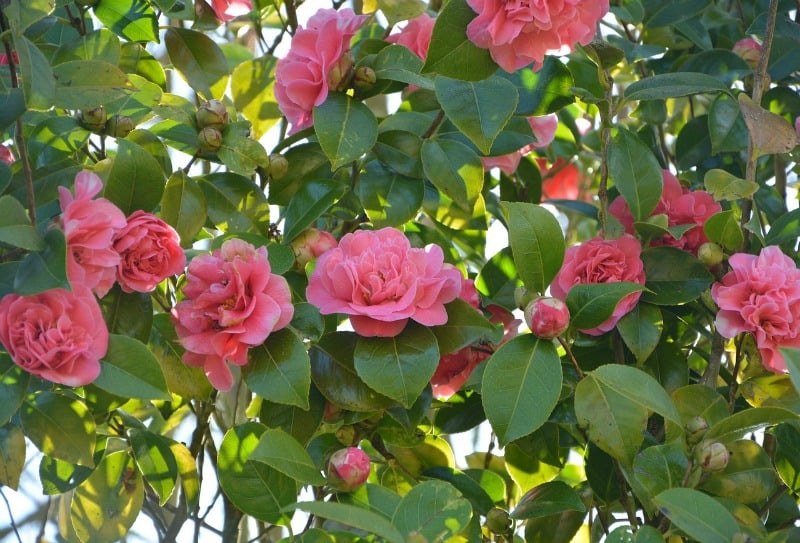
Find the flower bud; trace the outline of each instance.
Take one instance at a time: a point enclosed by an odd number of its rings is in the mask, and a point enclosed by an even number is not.
[[[122,115],[114,115],[108,119],[105,129],[107,134],[116,138],[124,138],[134,129],[135,125],[130,117]]]
[[[224,128],[228,123],[228,112],[226,107],[221,101],[212,99],[199,107],[195,115],[198,129],[209,127],[220,129]]]
[[[698,259],[707,267],[712,267],[721,263],[724,256],[722,248],[717,243],[711,242],[704,242],[698,249]]]
[[[309,228],[292,241],[290,244],[295,256],[295,269],[299,271],[303,271],[307,263],[318,257],[326,251],[338,247],[338,242],[329,232],[320,230],[315,228]]]
[[[568,328],[570,316],[567,306],[564,302],[556,298],[540,296],[534,299],[525,307],[524,314],[525,321],[532,333],[541,338],[546,339],[552,339],[560,335]]]
[[[735,43],[732,49],[732,51],[745,61],[751,68],[756,69],[760,60],[761,46],[758,42],[750,38],[745,38]]]
[[[492,533],[503,534],[509,531],[513,522],[507,511],[497,507],[495,507],[488,511],[486,518],[486,526]]]
[[[102,132],[105,128],[107,120],[107,115],[103,107],[101,106],[91,109],[78,111],[78,119],[82,126],[90,131],[98,133]]]
[[[329,459],[326,472],[329,485],[334,489],[345,492],[350,492],[356,489],[365,483],[370,473],[370,461],[368,456],[360,449],[356,447],[347,447],[349,448],[337,450]]]
[[[694,454],[695,461],[704,471],[713,472],[717,472],[722,470],[727,466],[729,459],[729,452],[725,446],[721,442],[707,440],[700,443],[695,447]]]
[[[377,81],[377,77],[374,69],[368,66],[361,66],[356,69],[353,84],[354,88],[361,91],[367,91],[371,89]]]
[[[200,151],[204,153],[208,153],[216,151],[221,147],[223,139],[222,134],[218,129],[211,127],[204,127],[198,134],[198,139],[200,147]]]
[[[282,154],[274,153],[269,156],[269,173],[272,179],[278,180],[284,177],[288,171],[288,161]]]
[[[339,428],[335,431],[335,435],[338,441],[343,445],[348,447],[353,446],[357,444],[359,440],[359,433],[357,429],[352,425],[346,425]]]
[[[329,89],[333,91],[344,91],[350,86],[353,76],[353,70],[354,62],[351,51],[347,50],[342,55],[337,63],[331,67],[328,73],[328,81]]]
[[[690,420],[685,426],[687,442],[691,445],[698,443],[708,429],[708,423],[703,417],[697,416]]]

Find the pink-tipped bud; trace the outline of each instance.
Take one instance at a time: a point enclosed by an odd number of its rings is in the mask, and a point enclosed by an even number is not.
[[[228,112],[226,107],[221,101],[212,99],[199,107],[196,113],[196,118],[198,129],[209,127],[216,128],[222,130],[228,123]]]
[[[760,59],[761,49],[761,45],[756,41],[750,38],[745,38],[735,43],[732,49],[732,51],[745,61],[753,69],[757,68]]]
[[[697,445],[694,452],[695,461],[704,471],[713,472],[717,472],[723,470],[728,464],[730,454],[725,445],[719,442],[706,440]]]
[[[347,447],[349,448],[337,450],[330,458],[326,469],[328,482],[331,487],[339,491],[348,492],[355,490],[366,482],[370,472],[370,460],[366,453],[357,447]]]
[[[562,301],[556,298],[541,296],[529,302],[524,311],[524,315],[525,321],[532,333],[537,336],[544,339],[552,339],[562,334],[569,326],[570,315],[566,304]]]
[[[329,232],[310,227],[291,242],[291,247],[295,255],[295,266],[298,271],[304,270],[307,263],[318,257],[328,250],[338,246],[338,242]]]

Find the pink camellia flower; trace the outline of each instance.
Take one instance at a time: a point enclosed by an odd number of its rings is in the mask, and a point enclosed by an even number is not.
[[[794,126],[799,139],[800,141],[800,116],[798,116],[795,120]]]
[[[582,174],[574,164],[568,162],[563,158],[559,156],[553,164],[549,165],[544,157],[537,157],[536,161],[542,176],[542,199],[566,199],[575,200],[579,198],[581,189],[582,178]]]
[[[738,41],[733,46],[732,51],[744,60],[753,69],[757,68],[760,59],[761,49],[761,44],[750,38],[745,38]]]
[[[0,340],[14,362],[24,370],[43,379],[69,386],[81,386],[91,383],[99,375],[101,367],[99,361],[107,352],[109,334],[98,304],[91,291],[81,284],[76,284],[71,291],[60,289],[52,289],[32,296],[6,295],[0,302]]]
[[[558,118],[556,114],[550,114],[543,116],[532,116],[527,119],[531,127],[533,134],[537,140],[536,142],[525,146],[515,152],[495,157],[480,157],[485,171],[487,171],[496,166],[507,175],[512,175],[518,168],[521,158],[535,149],[547,147],[553,142],[558,124]]]
[[[257,248],[239,239],[228,239],[213,253],[195,257],[189,265],[186,273],[187,283],[183,291],[185,298],[173,308],[172,317],[180,342],[186,350],[182,360],[189,366],[203,367],[212,385],[219,390],[229,390],[234,382],[227,362],[240,366],[246,365],[248,348],[262,344],[270,334],[288,325],[294,313],[289,286],[284,278],[272,273],[265,246]]]
[[[319,308],[322,314],[344,313],[350,315],[350,321],[355,332],[363,336],[378,337],[394,337],[404,330],[409,318],[426,326],[442,325],[448,320],[444,305],[457,297],[461,289],[462,275],[454,266],[444,263],[443,251],[439,246],[429,245],[424,249],[412,248],[404,233],[394,228],[388,227],[375,231],[361,230],[345,235],[337,247],[321,255],[310,278],[306,293],[308,301]]]
[[[113,249],[121,256],[117,269],[117,279],[124,292],[150,292],[165,278],[182,273],[186,264],[185,255],[180,245],[180,239],[176,231],[161,219],[149,213],[139,210],[128,217],[126,226],[119,231],[114,239]]]
[[[103,297],[113,286],[120,257],[113,247],[113,240],[120,229],[124,228],[127,223],[124,213],[115,205],[105,198],[92,199],[102,190],[102,181],[94,172],[82,171],[75,176],[75,196],[65,187],[58,187],[59,197],[62,213],[61,220],[67,243],[67,274],[71,283],[84,285],[95,292],[98,297]]]
[[[386,39],[387,42],[401,45],[406,47],[422,60],[426,59],[427,53],[436,19],[430,16],[426,12],[409,21],[404,28],[398,33],[390,35]]]
[[[753,334],[761,354],[764,367],[775,373],[787,372],[786,363],[778,348],[782,346],[800,348],[800,272],[791,258],[787,256],[777,246],[767,246],[757,255],[738,253],[731,256],[729,262],[731,269],[719,282],[712,284],[712,297],[720,309],[716,318],[717,329],[722,336],[731,338],[740,333],[747,332]]]
[[[287,55],[278,61],[276,68],[274,92],[280,109],[291,124],[290,134],[311,126],[313,107],[322,104],[326,98],[330,89],[336,90],[346,78],[346,73],[352,69],[353,62],[350,52],[350,41],[368,17],[356,15],[351,9],[334,10],[330,9],[319,9],[308,21],[306,28],[299,28],[292,39],[291,47]]]
[[[639,241],[627,233],[618,239],[610,240],[595,238],[567,249],[561,269],[550,285],[550,290],[553,296],[565,302],[569,289],[578,284],[593,284],[623,282],[631,282],[645,285],[644,267],[641,258],[641,247]],[[584,333],[597,336],[610,331],[624,315],[631,311],[640,298],[641,292],[635,292],[623,298],[617,305],[611,317],[593,329],[580,330]]]
[[[211,6],[217,19],[221,22],[225,22],[233,19],[236,17],[246,14],[253,10],[252,0],[211,0]]]
[[[570,314],[566,304],[560,299],[551,297],[541,296],[529,302],[524,311],[525,322],[533,334],[544,339],[552,339],[557,337],[566,331],[569,325]]]
[[[8,65],[9,63],[9,59],[8,55],[4,53],[0,53],[0,65]],[[18,55],[16,51],[12,51],[12,58],[15,64],[19,65],[19,59]]]
[[[0,145],[0,161],[10,165],[12,163],[16,160],[10,148],[6,147],[7,146]]]
[[[350,447],[336,451],[332,454],[328,462],[326,473],[329,485],[337,490],[345,492],[350,492],[355,490],[364,484],[368,479],[370,471],[370,460],[368,456],[364,451],[357,447]]]
[[[292,241],[290,245],[295,255],[295,268],[301,271],[305,269],[306,264],[314,259],[319,257],[326,251],[334,248],[338,246],[338,242],[333,235],[326,231],[315,228],[309,228]]]
[[[479,14],[467,26],[467,37],[479,47],[489,50],[492,57],[499,66],[510,73],[534,63],[537,70],[547,54],[571,52],[576,43],[587,45],[594,36],[597,23],[609,10],[609,0],[468,0],[468,4]]]
[[[685,232],[679,240],[667,233],[663,238],[651,242],[654,247],[663,245],[675,247],[690,252],[695,255],[702,244],[708,241],[703,229],[706,220],[711,216],[721,211],[721,207],[708,192],[701,190],[692,191],[682,186],[677,178],[665,169],[662,173],[663,181],[663,190],[659,202],[651,215],[667,214],[669,226],[693,224],[698,225]],[[622,197],[618,197],[609,206],[609,212],[621,222],[627,233],[634,233],[633,219],[629,206]]]

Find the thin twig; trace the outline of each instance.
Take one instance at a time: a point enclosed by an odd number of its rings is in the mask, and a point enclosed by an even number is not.
[[[0,496],[2,496],[7,508],[10,520],[11,526],[16,536],[19,543],[22,543],[22,540],[18,530],[16,524],[9,502],[6,496],[1,487],[0,488]]]

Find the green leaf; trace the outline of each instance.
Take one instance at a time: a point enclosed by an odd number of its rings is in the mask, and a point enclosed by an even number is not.
[[[464,211],[471,213],[483,186],[483,166],[479,157],[469,147],[457,141],[434,139],[424,139],[421,150],[422,165],[426,177],[442,192]]]
[[[25,98],[25,102],[28,108],[38,110],[46,110],[52,107],[56,92],[56,80],[48,60],[35,44],[22,35],[16,35],[14,39],[15,48],[19,58],[20,70],[26,76],[21,80]]]
[[[49,15],[53,10],[54,4],[53,0],[13,0],[10,2],[4,2],[6,14],[13,30],[20,34],[34,24]]]
[[[717,213],[707,218],[703,226],[704,233],[710,241],[717,243],[727,250],[732,251],[740,247],[744,240],[744,236],[741,228],[733,210],[725,210]],[[773,224],[767,236],[768,244],[777,244],[773,241],[770,241],[770,237],[777,227],[779,233],[781,230],[779,223],[783,218],[792,214],[790,213],[782,216]],[[796,229],[799,225],[795,225],[791,234],[791,238],[795,239],[797,235]]]
[[[629,206],[634,219],[638,221],[643,220],[651,214],[660,200],[663,188],[662,171],[660,165],[648,146],[633,133],[620,126],[613,137],[608,151],[609,173],[615,184]]]
[[[160,202],[164,191],[165,179],[164,173],[159,163],[152,155],[139,145],[125,139],[119,139],[117,153],[109,165],[110,169],[107,175],[102,195],[114,203],[127,215],[139,209],[151,212]]]
[[[12,424],[8,424],[0,428],[0,485],[7,486],[13,490],[18,491],[20,476],[24,467],[26,458],[25,443],[25,436],[20,428]]]
[[[325,101],[313,110],[314,129],[319,141],[320,146],[331,163],[331,169],[335,170],[358,159],[372,148],[377,140],[377,121],[374,115],[366,105],[343,93],[330,93]]]
[[[335,332],[324,336],[310,351],[312,377],[315,384],[327,399],[346,410],[357,412],[368,412],[382,410],[394,405],[393,401],[373,390],[363,382],[356,372],[354,365],[354,353],[359,336],[351,332]]]
[[[227,60],[219,47],[211,38],[200,32],[183,28],[169,27],[165,34],[165,43],[168,55],[176,70],[191,87],[206,99],[214,98],[219,99],[224,95],[229,80],[229,70]]]
[[[630,282],[619,282],[617,283],[577,284],[572,287],[567,294],[566,301],[571,316],[570,323],[571,327],[578,330],[585,330],[594,328],[601,324],[611,317],[616,307],[621,300],[630,294],[644,290],[644,286]]]
[[[399,174],[385,167],[376,161],[371,161],[362,172],[358,179],[355,191],[367,216],[376,228],[391,226],[397,227],[413,219],[423,202],[424,190],[424,181]]]
[[[260,438],[267,429],[263,425],[253,422],[247,422],[232,428],[225,434],[219,449],[217,470],[221,489],[230,500],[239,510],[260,520],[274,524],[287,524],[291,517],[285,514],[288,505],[295,501],[297,494],[297,485],[294,480],[263,463],[250,460],[250,455],[258,446]]]
[[[421,136],[411,130],[416,128],[408,123],[401,123],[402,117],[389,117],[396,121],[392,123],[385,122],[379,128],[379,135],[375,146],[373,150],[379,162],[391,171],[402,175],[421,180],[425,177],[421,159],[421,153],[423,142]],[[387,129],[394,124],[401,124],[402,130]],[[370,162],[370,166],[376,162]],[[426,121],[430,120],[425,116]]]
[[[46,247],[43,251],[29,253],[24,259],[17,270],[14,279],[14,292],[21,295],[33,295],[54,288],[71,289],[67,276],[66,267],[66,241],[62,230],[53,229],[47,231],[44,235],[44,240]]]
[[[500,76],[506,78],[514,84],[519,94],[519,103],[514,114],[520,116],[539,116],[556,112],[574,102],[576,97],[570,90],[575,84],[571,74],[566,65],[554,56],[546,56],[544,62],[537,71],[529,70],[518,70],[511,74],[507,74],[503,71],[497,72]]]
[[[121,48],[119,38],[106,28],[101,28],[63,44],[55,52],[52,59],[53,65],[76,60],[100,60],[116,66],[119,64]]]
[[[510,247],[506,247],[498,252],[484,265],[475,281],[477,290],[490,298],[493,302],[506,307],[516,307],[514,294],[517,287],[522,286],[522,282],[519,278]]]
[[[650,290],[642,295],[642,300],[658,305],[675,305],[689,302],[698,298],[710,285],[713,280],[712,276],[705,266],[689,253],[673,247],[662,246],[649,248],[642,252],[641,257],[644,266],[646,279],[646,287]]]
[[[384,539],[390,543],[402,543],[407,541],[394,525],[382,515],[357,506],[343,503],[314,501],[315,502],[299,502],[290,504],[283,510],[288,513],[298,510],[326,519],[366,531]]]
[[[519,99],[518,93],[514,85],[506,79],[495,77],[480,81],[463,81],[446,77],[440,75],[435,79],[436,96],[446,115],[455,126],[475,144],[482,153],[487,154],[491,152],[492,144],[509,120],[516,109]]]
[[[747,149],[748,141],[748,130],[741,113],[738,103],[727,95],[720,95],[714,102],[711,107],[708,118],[712,154],[717,154],[721,152],[737,152]]]
[[[711,143],[709,129],[708,115],[698,115],[687,122],[681,129],[675,144],[675,153],[679,170],[688,170],[695,166],[700,166],[711,157]]]
[[[174,441],[170,443],[170,447],[172,454],[175,459],[180,478],[181,488],[186,499],[186,508],[189,513],[195,510],[199,501],[200,489],[200,480],[195,460],[188,448],[182,444]]]
[[[457,298],[445,306],[448,314],[447,324],[433,327],[432,330],[436,338],[441,355],[453,353],[471,344],[484,341],[497,344],[502,340],[503,332],[468,303],[460,298]]]
[[[132,428],[128,432],[132,452],[140,472],[159,497],[159,503],[162,507],[171,495],[177,482],[178,474],[178,465],[171,448],[176,442],[168,438],[146,430]]]
[[[398,336],[387,338],[360,337],[356,343],[354,355],[354,366],[360,378],[371,388],[377,392],[400,402],[406,409],[412,405],[433,376],[439,361],[439,351],[435,335],[427,328],[410,322]]]
[[[25,371],[14,363],[8,354],[4,352],[0,352],[0,424],[5,425],[17,411],[26,395],[31,378],[31,374]]]
[[[434,84],[429,78],[419,74],[424,62],[407,48],[396,44],[392,44],[378,51],[373,66],[377,79],[405,82],[427,90],[434,90]]]
[[[486,515],[490,509],[494,506],[494,502],[487,492],[481,485],[479,481],[474,479],[466,473],[449,467],[434,467],[423,472],[423,476],[439,479],[447,482],[457,489],[461,494],[465,498],[470,502],[475,512]]]
[[[323,179],[307,181],[298,190],[292,198],[285,211],[284,218],[284,241],[289,242],[298,236],[327,211],[334,204],[347,193],[348,189],[347,185],[333,180]]]
[[[162,369],[169,391],[187,399],[207,400],[211,396],[212,388],[202,368],[184,364],[181,357],[184,351],[183,347],[179,344],[175,329],[168,314],[161,313],[153,316],[153,327],[150,333],[150,341],[149,348]]]
[[[427,5],[428,4],[420,0],[414,0],[399,2],[392,0],[367,0],[364,5],[364,13],[370,13],[378,9],[385,15],[390,25],[394,25],[401,21],[410,20],[425,12]]]
[[[671,488],[657,495],[654,500],[662,514],[668,518],[680,529],[692,538],[705,543],[730,543],[735,535],[739,530],[735,519],[722,504],[705,494],[696,490],[688,488]]]
[[[562,375],[560,359],[553,343],[528,334],[514,338],[500,347],[487,362],[482,381],[481,394],[486,415],[501,444],[505,445],[536,430],[546,422],[556,405],[561,393]]]
[[[647,421],[651,412],[656,412],[671,422],[681,425],[681,419],[674,404],[660,383],[646,373],[633,367],[614,364],[607,364],[590,373],[579,382],[575,390],[575,412],[579,425],[585,428],[589,437],[595,444],[614,458],[630,465],[642,442],[647,428]]]
[[[715,440],[727,444],[743,438],[748,434],[769,426],[798,419],[798,415],[786,409],[775,407],[756,407],[735,413],[715,424],[706,432],[704,439]]]
[[[445,541],[461,532],[470,520],[472,516],[472,508],[470,504],[455,487],[445,481],[429,480],[414,486],[401,500],[392,518],[392,524],[407,538],[412,534],[419,534],[431,543]]]
[[[19,201],[9,195],[0,197],[0,242],[25,249],[34,251],[44,249],[44,243],[37,231],[32,226],[26,210]]]
[[[205,223],[207,216],[207,207],[205,194],[198,183],[180,169],[168,179],[161,199],[161,217],[176,230],[180,237],[182,246],[189,247],[193,243],[194,239]]]
[[[427,53],[425,63],[421,70],[422,73],[435,73],[441,76],[465,80],[475,81],[485,79],[497,71],[497,66],[492,59],[488,49],[482,49],[473,44],[466,34],[467,25],[478,15],[465,0],[454,0],[446,3],[436,18],[429,47]]]
[[[28,148],[30,160],[39,167],[55,162],[66,159],[81,149],[88,141],[91,133],[80,125],[76,118],[64,116],[49,117],[37,124],[30,135],[28,142]]]
[[[99,302],[103,317],[110,333],[128,336],[143,342],[147,342],[149,338],[153,321],[153,306],[151,296],[146,293],[133,292],[129,293],[123,292],[119,286],[115,285]]]
[[[705,173],[704,180],[705,189],[713,196],[716,201],[728,200],[729,201],[743,199],[752,197],[759,188],[757,183],[739,178],[722,169],[711,169]]]
[[[311,381],[309,356],[301,339],[290,330],[284,329],[272,333],[262,345],[250,349],[249,354],[250,362],[245,370],[244,377],[247,384],[255,393],[272,402],[298,406],[305,410],[309,408],[309,390]]]
[[[252,124],[253,137],[258,140],[282,117],[274,95],[274,74],[277,58],[270,56],[264,56],[259,58],[244,61],[233,70],[231,78],[231,91],[235,108]]]
[[[325,484],[325,479],[313,462],[305,448],[293,437],[282,429],[276,428],[266,430],[261,436],[258,444],[250,456],[250,460],[264,463],[297,481],[302,484],[320,486]]]
[[[260,143],[251,138],[234,133],[231,129],[225,133],[220,149],[216,152],[219,159],[231,172],[246,176],[251,176],[259,166],[266,167],[269,165],[269,160],[265,150]]]
[[[115,33],[129,41],[136,42],[159,42],[158,35],[157,17],[151,5],[143,0],[116,0],[112,2],[100,2],[93,8],[93,13],[104,25]]]
[[[561,227],[552,213],[540,206],[521,202],[502,202],[502,207],[507,219],[509,239],[515,262],[520,277],[529,290],[543,294],[550,283],[560,270],[565,252],[565,244]]]
[[[771,459],[764,449],[752,440],[740,440],[728,444],[729,458],[728,463],[722,471],[711,473],[701,484],[699,488],[716,496],[732,499],[740,502],[753,504],[762,503],[768,499],[776,489],[777,481]]]
[[[617,329],[626,345],[634,355],[639,363],[644,362],[655,349],[659,342],[663,327],[663,321],[661,311],[657,306],[644,303],[639,303],[617,323]]]
[[[22,89],[18,88],[10,88],[3,92],[0,92],[0,130],[5,130],[10,126],[25,112],[26,108],[25,96]]]
[[[576,491],[563,481],[553,481],[539,485],[525,493],[518,503],[516,507],[510,514],[511,518],[519,520],[523,519],[538,518],[557,514],[567,511],[576,511],[585,512],[586,508]]]
[[[125,397],[154,400],[167,400],[171,398],[168,391],[164,375],[158,362],[147,346],[134,338],[110,333],[107,355],[100,361],[102,371],[93,384],[106,391]]]
[[[299,407],[271,402],[262,398],[259,413],[259,421],[271,428],[280,428],[302,444],[307,444],[314,435],[322,422],[326,404],[326,400],[315,387],[311,387],[309,397],[310,409],[304,410]]]
[[[94,466],[93,456],[95,444],[95,423],[85,404],[78,399],[54,392],[44,391],[25,401],[20,409],[20,420],[26,436],[45,454],[68,462],[85,466]]]
[[[794,243],[797,238],[800,231],[800,209],[795,209],[780,216],[770,224],[770,228],[765,239],[766,245],[780,245],[784,243]],[[714,219],[714,215],[707,220]]]
[[[658,529],[648,525],[642,525],[637,528],[629,526],[621,526],[613,530],[606,539],[604,543],[663,543],[664,537]]]
[[[53,104],[58,107],[73,109],[83,109],[96,107],[120,98],[131,92],[133,88],[126,76],[118,67],[107,62],[98,60],[80,60],[62,63],[53,67],[53,74],[57,82]]]
[[[121,44],[119,68],[129,75],[136,74],[157,85],[162,89],[166,89],[166,78],[164,70],[159,61],[140,44],[129,42]]]
[[[130,528],[139,515],[144,499],[144,483],[141,475],[135,467],[133,458],[125,451],[118,451],[107,454],[89,478],[77,487],[71,501],[69,520],[81,541],[114,541],[124,538]]]
[[[703,93],[717,93],[722,92],[730,94],[729,87],[715,77],[700,72],[678,72],[670,73],[656,74],[630,84],[625,90],[625,100],[646,100],[674,98]]]
[[[257,232],[265,236],[268,232],[270,219],[268,202],[265,195],[253,181],[243,176],[227,172],[221,172],[201,177],[198,181],[205,195],[208,217],[219,230],[231,232]]]
[[[676,442],[648,447],[634,457],[632,472],[636,483],[642,490],[640,498],[645,500],[648,507],[654,507],[652,500],[654,496],[667,489],[681,486],[688,467],[689,461],[683,449],[682,443]]]

